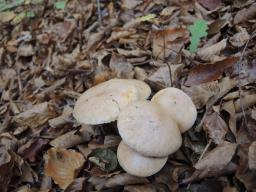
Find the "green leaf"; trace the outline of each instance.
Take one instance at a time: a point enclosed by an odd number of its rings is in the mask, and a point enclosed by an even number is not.
[[[55,2],[54,7],[57,9],[65,9],[66,3],[68,1],[64,0],[62,1]]]
[[[189,28],[191,35],[191,42],[189,46],[189,49],[190,53],[194,53],[196,52],[201,38],[207,36],[207,32],[208,28],[206,21],[202,20],[197,20],[193,25],[189,27]]]
[[[102,149],[100,148],[93,151],[90,158],[89,159],[90,161],[100,167],[102,170],[107,171],[113,171],[117,166],[117,159],[116,155],[112,150],[108,149]]]

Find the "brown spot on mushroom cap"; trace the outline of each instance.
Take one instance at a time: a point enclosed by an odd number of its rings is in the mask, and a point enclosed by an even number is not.
[[[175,121],[171,118],[166,115],[164,110],[156,103],[148,101],[137,101],[132,103],[121,111],[117,121],[117,126],[124,143],[136,151],[146,156],[157,157],[163,157],[168,155],[176,151],[181,146],[182,140],[180,132]]]
[[[160,105],[169,115],[171,117],[178,123],[179,128],[181,132],[185,132],[186,131],[193,126],[197,116],[197,111],[195,106],[193,102],[189,96],[181,90],[176,88],[167,88],[162,90],[161,90],[154,95],[151,101],[160,104]]]
[[[124,142],[121,142],[118,147],[117,154],[117,156],[120,166],[129,174],[141,177],[147,177],[152,175],[158,172],[164,166],[167,161],[168,157],[158,158],[148,157],[144,156],[128,147]]]

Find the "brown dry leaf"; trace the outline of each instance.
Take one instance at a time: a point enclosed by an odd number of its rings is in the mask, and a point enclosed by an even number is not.
[[[0,182],[1,192],[6,192],[8,188],[8,186],[11,180],[13,173],[14,159],[11,153],[10,153],[3,147],[1,147],[0,150]]]
[[[199,3],[206,8],[211,11],[214,10],[220,6],[222,2],[221,0],[198,0]]]
[[[45,102],[35,105],[30,109],[19,114],[14,117],[14,121],[18,123],[19,125],[24,126],[28,126],[33,129],[34,128],[36,128],[44,124],[45,123],[50,119],[55,117],[56,115],[53,105],[47,102]]]
[[[84,142],[87,142],[91,140],[92,134],[89,130],[92,129],[90,125],[84,125],[81,129],[77,130],[74,130],[59,136],[60,137],[58,137],[50,142],[50,145],[58,148],[69,148],[75,146]]]
[[[214,112],[213,113],[206,116],[203,126],[205,132],[208,133],[209,137],[213,140],[214,143],[219,144],[223,143],[224,142],[224,138],[226,134],[228,131],[228,127],[225,122],[219,115],[218,113]]]
[[[63,21],[65,22],[61,22],[56,24],[52,27],[51,31],[58,36],[58,39],[62,42],[64,42],[72,32],[75,28],[76,25],[73,22],[69,21]]]
[[[82,192],[86,191],[86,178],[84,177],[80,177],[82,178],[77,178],[66,188],[64,192]]]
[[[236,112],[241,112],[242,110],[242,106],[243,104],[244,110],[245,110],[250,107],[251,107],[256,104],[256,94],[249,94],[245,95],[245,96],[241,98],[236,100],[234,103]],[[242,104],[240,103],[242,102]],[[242,98],[242,101],[241,100]]]
[[[88,39],[86,47],[86,51],[92,51],[103,38],[104,36],[104,31],[101,31],[90,35]]]
[[[124,187],[124,192],[157,192],[157,191],[156,187],[152,184],[147,184],[143,185],[129,185]]]
[[[218,56],[219,55],[221,51],[225,49],[227,44],[227,39],[223,39],[223,40],[215,44],[205,48],[205,47],[198,50],[197,55],[199,58],[205,61],[215,61],[216,56]]]
[[[249,20],[250,19],[252,19],[256,14],[256,3],[254,3],[247,8],[245,8],[237,12],[234,18],[233,22],[235,25]]]
[[[137,184],[141,184],[148,183],[148,180],[145,178],[138,177],[130,175],[126,173],[121,173],[123,174],[116,175],[106,180],[106,184],[105,182],[104,187],[109,188],[120,186],[123,186]]]
[[[11,134],[6,132],[7,133],[4,133],[0,134],[0,146],[6,147],[4,148],[8,150],[16,151],[18,145],[18,141],[17,138],[16,138],[12,135]]]
[[[117,52],[122,55],[128,57],[138,57],[149,56],[150,54],[150,52],[149,51],[145,51],[138,48],[136,49],[131,50],[127,50],[119,48],[117,48]]]
[[[231,101],[228,101],[222,104],[221,109],[222,110],[224,110],[229,113],[229,127],[232,132],[236,138],[237,136],[237,129],[236,122],[237,120],[236,115],[235,108],[233,100],[229,100]]]
[[[27,57],[31,56],[35,54],[35,51],[31,44],[22,44],[24,45],[20,45],[18,49],[17,54],[18,56]]]
[[[135,8],[135,7],[143,2],[142,0],[122,0],[121,3],[122,1],[121,5],[122,7],[127,9],[131,9]]]
[[[36,159],[37,154],[40,153],[43,147],[48,144],[49,140],[48,139],[44,139],[40,138],[38,139],[33,139],[29,140],[26,144],[22,145],[18,150],[18,154],[32,162],[34,162]]]
[[[256,141],[252,142],[249,148],[248,155],[248,163],[249,169],[256,170]]]
[[[235,153],[237,145],[232,143],[225,142],[220,145],[219,145],[211,151],[205,154],[205,156],[194,165],[194,166],[196,170],[193,174],[193,175],[188,178],[183,180],[182,183],[187,183],[196,180],[211,176],[215,176],[221,174],[224,170],[228,172],[230,172],[235,171],[236,167],[231,161],[232,158]]]
[[[154,57],[157,58],[161,59],[165,59],[164,56],[167,57],[172,56],[172,58],[176,58],[178,56],[177,55],[183,47],[186,41],[188,40],[189,34],[187,30],[182,28],[167,28],[167,29],[154,32],[152,44],[152,52]]]
[[[117,31],[114,31],[112,32],[110,37],[106,40],[107,43],[111,43],[110,42],[118,40],[122,38],[128,37],[135,33],[137,31],[133,30],[121,30]]]
[[[177,65],[170,65],[170,69],[168,66],[160,67],[147,78],[150,84],[155,84],[152,86],[163,88],[173,86],[171,83],[171,79],[172,78],[172,82],[175,83],[178,81],[179,76],[181,72],[184,67],[184,64],[179,64]],[[170,79],[170,74],[171,72],[171,77]]]
[[[213,64],[210,64],[198,65],[192,68],[189,73],[188,78],[185,84],[186,85],[190,86],[193,85],[199,85],[199,84],[208,82],[213,81],[219,78],[225,70],[233,66],[238,60],[238,58],[236,57],[230,57],[228,58],[217,62]]]
[[[214,21],[209,25],[208,35],[211,36],[216,34],[219,33],[222,28],[228,24],[228,21],[225,19],[218,19]]]
[[[56,128],[65,124],[66,123],[72,122],[72,117],[71,119],[73,110],[71,107],[67,106],[65,106],[63,110],[61,115],[55,118],[49,120],[48,122],[51,127]]]
[[[133,78],[134,74],[133,66],[128,62],[126,60],[123,56],[116,54],[112,54],[110,61],[110,62],[109,66],[113,73],[115,77],[128,79]]]
[[[237,154],[238,154],[239,158],[239,166],[236,171],[236,178],[240,180],[240,182],[242,182],[247,190],[250,191],[255,192],[256,186],[256,181],[255,183],[256,178],[256,174],[255,170],[250,170],[249,167],[248,160],[248,156],[249,146],[247,145],[243,145],[239,146]]]
[[[234,46],[237,47],[241,47],[246,44],[246,43],[250,38],[250,36],[247,31],[246,28],[238,27],[238,33],[234,34],[231,38],[230,36],[229,42]]]
[[[53,179],[56,184],[58,184],[61,189],[65,189],[69,184],[73,182],[73,181],[79,173],[85,161],[83,156],[79,153],[73,150],[69,150],[58,148],[50,148],[44,156],[45,164],[45,174]]]
[[[184,91],[192,98],[193,102],[196,106],[199,109],[205,106],[209,99],[213,96],[219,93],[220,91],[220,89],[218,81],[214,81],[212,82],[206,83],[190,87],[187,87],[183,86],[182,89]]]

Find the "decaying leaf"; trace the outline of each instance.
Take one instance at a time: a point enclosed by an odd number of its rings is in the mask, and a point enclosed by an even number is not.
[[[256,141],[255,141],[253,142],[252,142],[249,148],[248,155],[248,164],[250,169],[255,170],[256,170]]]
[[[124,187],[124,192],[157,192],[157,190],[155,186],[151,184],[148,184],[144,185],[129,185]]]
[[[50,146],[51,145],[58,148],[69,148],[77,145],[87,141],[90,141],[92,134],[90,131],[91,127],[88,125],[86,125],[81,128],[82,129],[76,130],[74,130],[66,133],[56,138],[50,142]]]
[[[84,177],[80,177],[82,178],[77,178],[66,188],[64,192],[82,192],[86,190],[86,178]]]
[[[13,173],[14,159],[12,155],[3,147],[1,147],[0,150],[0,182],[1,190],[2,192],[6,192],[8,188],[9,183],[11,180]]]
[[[218,113],[214,112],[211,114],[207,115],[204,122],[204,126],[203,126],[206,133],[208,133],[210,138],[215,142],[213,143],[220,144],[224,142],[224,138],[228,130],[228,128],[224,120],[220,117]]]
[[[201,59],[205,61],[214,61],[215,56],[218,56],[223,49],[224,51],[225,47],[226,49],[227,39],[223,39],[223,40],[211,46],[204,48],[199,49],[197,53],[197,56]]]
[[[237,24],[247,21],[255,16],[256,12],[256,3],[254,3],[247,8],[245,8],[237,12],[237,14],[235,15],[233,23],[236,24]]]
[[[223,143],[215,148],[211,151],[206,154],[205,155],[202,159],[197,162],[194,166],[196,170],[191,177],[184,180],[183,179],[183,183],[192,182],[190,181],[201,179],[206,177],[213,176],[220,174],[226,169],[227,172],[232,171],[230,172],[234,172],[236,168],[236,166],[231,163],[230,162],[236,150],[236,144],[225,142],[227,143]]]
[[[238,60],[238,58],[236,57],[232,57],[219,61],[213,64],[198,65],[196,66],[191,69],[186,82],[186,85],[200,85],[198,84],[209,82],[218,79],[221,74],[228,68],[232,67]]]
[[[245,28],[239,27],[238,28],[238,33],[235,34],[231,37],[230,37],[229,41],[232,45],[236,47],[240,47],[244,45],[245,45],[245,44],[250,38],[250,36]]]
[[[71,183],[72,183],[80,171],[85,161],[83,156],[79,153],[73,150],[69,150],[58,148],[50,148],[44,156],[45,164],[45,174],[49,176],[53,179],[55,183],[59,185],[60,188],[64,189]]]
[[[107,171],[113,171],[117,166],[117,158],[115,153],[109,149],[104,149],[98,148],[100,149],[95,149],[92,153],[90,158],[89,156],[89,160],[101,168],[102,170]]]
[[[222,1],[220,0],[199,0],[200,5],[201,4],[206,8],[210,10],[213,10],[220,6]]]
[[[152,46],[152,52],[154,56],[155,57],[161,59],[165,59],[164,56],[167,58],[168,57],[171,55],[175,57],[176,57],[188,39],[189,34],[187,30],[182,28],[167,28],[167,29],[154,32]]]
[[[35,105],[30,109],[21,113],[14,117],[14,121],[16,121],[19,125],[24,126],[28,126],[32,129],[44,124],[45,123],[50,119],[55,117],[56,115],[53,105],[47,102],[43,102],[45,103],[42,103]]]

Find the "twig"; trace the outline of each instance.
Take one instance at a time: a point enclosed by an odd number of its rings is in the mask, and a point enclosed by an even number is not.
[[[98,16],[98,20],[101,26],[102,26],[102,18],[100,4],[100,0],[97,0],[97,8]]]

